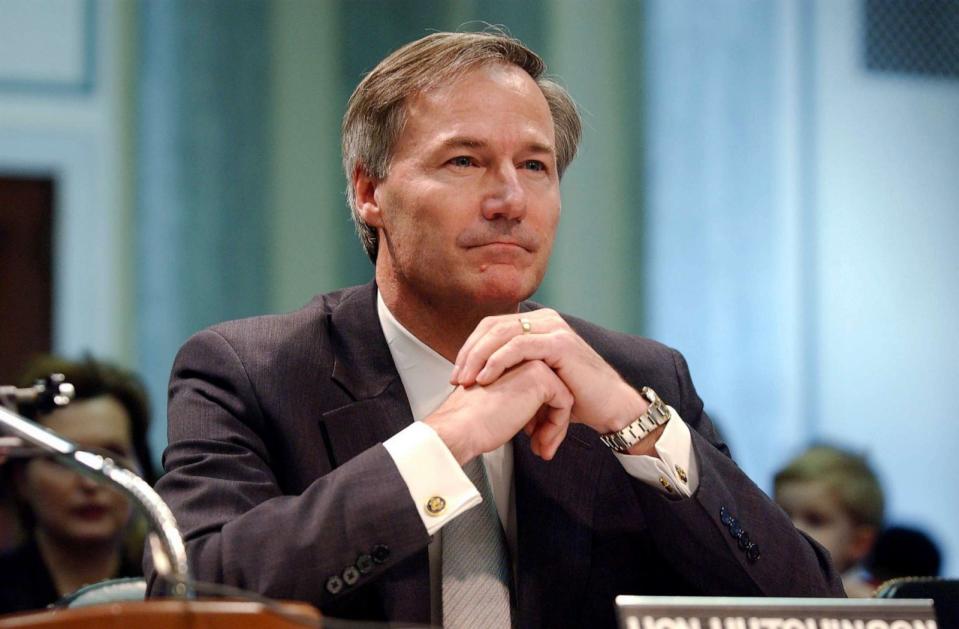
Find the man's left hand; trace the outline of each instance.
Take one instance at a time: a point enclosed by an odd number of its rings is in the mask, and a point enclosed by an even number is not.
[[[552,309],[542,309],[529,312],[489,317],[482,320],[459,351],[451,378],[451,384],[466,386],[474,384],[486,385],[495,381],[507,370],[526,361],[541,360],[553,369],[573,395],[572,420],[588,425],[602,434],[619,430],[646,411],[648,403]]]

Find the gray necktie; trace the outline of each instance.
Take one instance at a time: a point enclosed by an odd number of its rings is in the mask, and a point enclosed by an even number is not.
[[[494,501],[481,456],[463,466],[464,471],[480,492],[483,502],[457,517],[442,529],[442,577],[443,625],[448,629],[467,627],[508,629],[511,625],[509,584],[510,571],[503,530],[498,519]]]

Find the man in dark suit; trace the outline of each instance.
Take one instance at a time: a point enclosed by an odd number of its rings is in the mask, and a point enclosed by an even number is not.
[[[527,302],[545,273],[560,211],[559,177],[576,152],[580,121],[566,90],[543,78],[544,63],[518,41],[499,35],[437,33],[407,45],[382,61],[354,91],[344,122],[344,158],[351,208],[376,273],[374,283],[317,297],[297,313],[221,324],[194,336],[179,353],[172,376],[166,473],[157,486],[178,517],[197,578],[245,587],[273,597],[310,601],[330,616],[441,623],[447,626],[612,626],[616,593],[841,596],[841,586],[823,551],[795,530],[783,513],[735,467],[707,418],[680,354],[653,341],[617,333]]]

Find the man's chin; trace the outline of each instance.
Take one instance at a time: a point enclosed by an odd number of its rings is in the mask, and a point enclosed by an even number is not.
[[[488,269],[478,283],[471,290],[472,301],[479,307],[491,307],[500,309],[514,307],[519,303],[529,298],[535,291],[539,282],[527,274],[517,273],[512,269],[499,272],[493,269]]]

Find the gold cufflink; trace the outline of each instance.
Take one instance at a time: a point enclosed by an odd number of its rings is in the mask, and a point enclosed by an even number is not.
[[[669,482],[666,478],[661,476],[659,480],[661,484],[668,493],[673,493],[674,490]]]
[[[433,496],[426,502],[426,510],[429,515],[434,516],[438,516],[446,509],[446,503],[445,499],[439,496]]]
[[[675,469],[679,477],[684,484],[688,482],[686,471],[679,466],[675,464]]]

